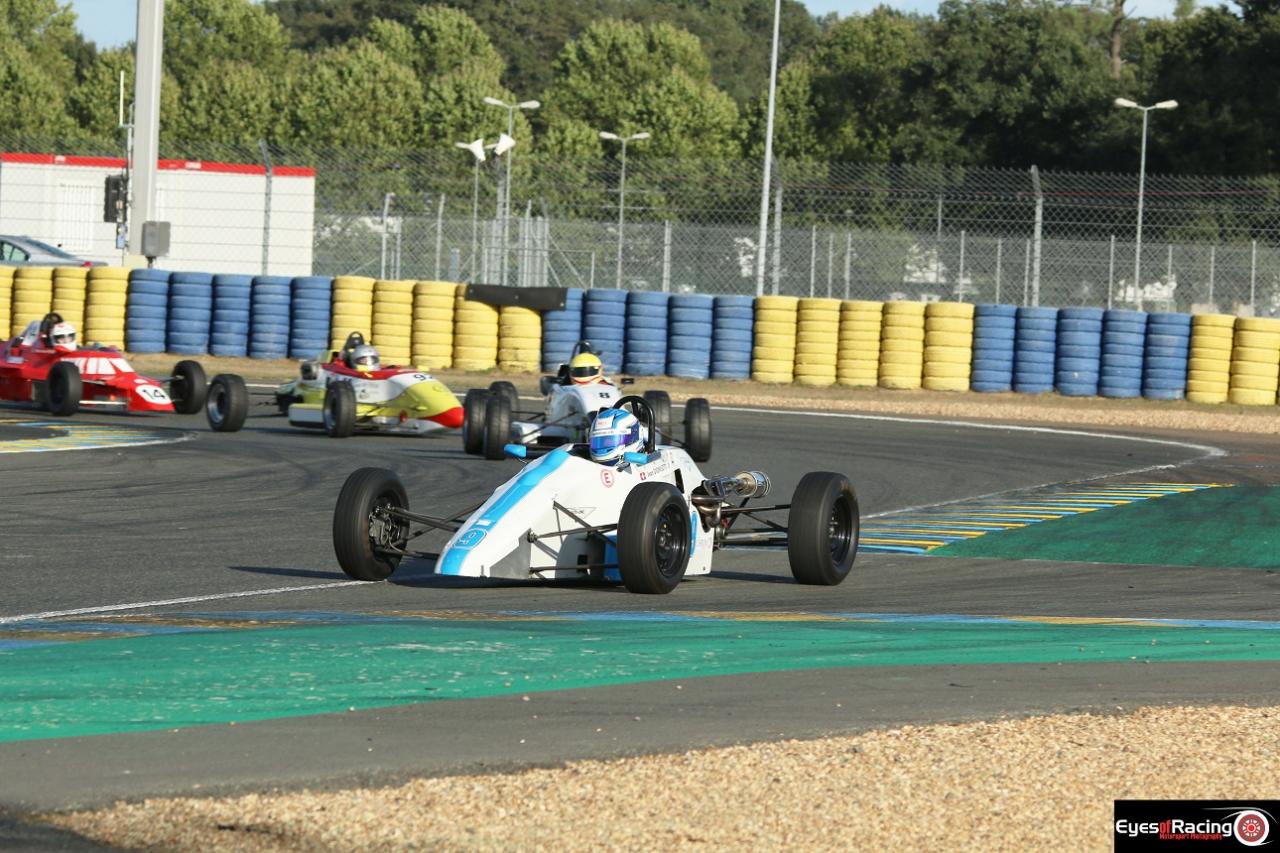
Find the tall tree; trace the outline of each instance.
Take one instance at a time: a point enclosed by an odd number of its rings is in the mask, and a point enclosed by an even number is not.
[[[303,144],[344,146],[359,149],[401,149],[417,143],[423,105],[420,83],[410,68],[394,61],[371,43],[361,42],[351,47],[344,46],[327,50],[309,59],[299,76],[290,101],[288,113],[289,135]]]

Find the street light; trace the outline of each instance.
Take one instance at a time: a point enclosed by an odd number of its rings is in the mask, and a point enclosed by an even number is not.
[[[470,260],[471,266],[471,279],[476,278],[477,273],[476,264],[478,245],[478,196],[480,165],[486,158],[484,147],[483,138],[479,138],[469,143],[463,142],[456,142],[455,147],[471,152],[474,158],[473,179],[472,243]]]
[[[759,230],[757,251],[756,286],[756,296],[763,295],[768,219],[768,207],[773,151],[773,138],[779,41],[781,0],[775,0],[774,7],[766,129]],[[775,295],[777,286],[776,276],[774,282]],[[774,251],[778,251],[780,247],[775,246]]]
[[[1142,129],[1140,163],[1140,178],[1138,198],[1135,246],[1134,277],[1135,294],[1141,302],[1140,272],[1145,182],[1145,166],[1148,114],[1152,109],[1168,110],[1175,109],[1178,105],[1176,100],[1165,100],[1149,106],[1142,106],[1131,100],[1124,98],[1116,98],[1114,102],[1115,107],[1135,109],[1142,111],[1143,120]]]
[[[514,145],[508,145],[506,149],[507,155],[505,166],[505,189],[503,196],[502,240],[503,244],[502,269],[502,283],[506,285],[507,271],[508,222],[510,213],[511,171],[511,160],[510,149]],[[508,112],[507,134],[509,138],[514,133],[514,114],[516,110],[537,110],[541,105],[539,101],[533,100],[524,101],[513,104],[509,104],[497,98],[487,96],[483,98],[485,104],[505,108]]]
[[[647,132],[640,132],[624,137],[617,134],[605,131],[600,131],[598,136],[603,140],[617,141],[621,143],[621,170],[619,192],[618,244],[616,266],[616,287],[621,290],[622,284],[622,261],[624,245],[623,231],[624,227],[625,201],[626,149],[628,142],[648,139],[651,135]]]

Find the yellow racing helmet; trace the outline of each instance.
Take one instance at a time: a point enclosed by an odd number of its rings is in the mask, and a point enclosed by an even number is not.
[[[596,354],[584,352],[574,356],[570,362],[570,376],[573,384],[589,384],[602,382],[604,379],[602,362]]]

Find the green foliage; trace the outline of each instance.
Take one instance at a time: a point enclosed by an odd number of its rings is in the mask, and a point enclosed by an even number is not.
[[[308,61],[299,76],[289,102],[288,121],[289,137],[311,145],[335,145],[359,148],[374,147],[392,149],[407,146],[417,141],[423,107],[421,85],[409,68],[393,61],[371,43],[362,42],[350,47],[345,46],[327,50]]]

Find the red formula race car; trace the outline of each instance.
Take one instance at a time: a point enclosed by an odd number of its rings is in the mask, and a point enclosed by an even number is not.
[[[194,414],[204,407],[211,426],[218,431],[235,431],[241,428],[247,415],[249,399],[246,383],[236,374],[221,374],[208,383],[200,363],[188,360],[177,363],[167,383],[137,374],[117,348],[96,345],[83,349],[76,344],[74,327],[51,313],[41,321],[32,321],[21,334],[0,347],[0,400],[31,404],[60,416],[72,415],[82,408],[121,412]]]

